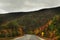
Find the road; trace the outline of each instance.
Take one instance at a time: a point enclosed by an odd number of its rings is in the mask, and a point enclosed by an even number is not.
[[[15,40],[45,40],[37,36],[33,35],[24,35],[24,36],[12,39]]]

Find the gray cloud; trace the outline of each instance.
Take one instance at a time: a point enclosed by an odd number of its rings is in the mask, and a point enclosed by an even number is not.
[[[8,12],[17,11],[28,11],[31,10],[29,11],[36,10],[44,8],[48,8],[53,7],[60,6],[60,0],[0,0],[0,9],[2,9]]]

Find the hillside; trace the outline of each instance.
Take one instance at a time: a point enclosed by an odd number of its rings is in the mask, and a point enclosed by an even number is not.
[[[0,36],[1,38],[4,38],[4,37],[17,37],[17,36],[23,36],[24,34],[34,34],[34,35],[37,35],[37,36],[44,37],[48,38],[48,36],[50,32],[53,32],[55,29],[58,30],[58,34],[57,35],[60,35],[59,33],[59,29],[58,28],[60,28],[60,21],[59,20],[60,20],[60,7],[56,7],[56,8],[42,9],[43,10],[31,11],[31,12],[11,12],[11,13],[7,13],[7,14],[0,14]],[[44,34],[44,32],[46,33],[46,35],[43,35],[41,33],[43,33]],[[50,24],[51,21],[52,21],[53,24]],[[53,27],[52,29],[50,29],[51,27]],[[56,24],[54,24],[55,22]],[[54,27],[56,25],[56,27]],[[45,32],[44,30],[46,30]],[[58,21],[57,18],[58,18]],[[52,20],[50,21],[50,20]],[[59,24],[57,25],[57,24]],[[57,29],[56,28],[57,27]],[[52,36],[50,38],[52,37]],[[56,19],[55,18],[56,18]],[[56,21],[55,20],[56,20]],[[48,28],[49,28],[49,29]],[[52,31],[51,31],[52,30]],[[48,33],[47,32],[48,32]],[[52,35],[52,34],[51,34]],[[56,35],[56,34],[55,34]]]

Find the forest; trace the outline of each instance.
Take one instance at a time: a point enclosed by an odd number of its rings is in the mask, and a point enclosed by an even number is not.
[[[1,15],[0,18],[0,38],[12,38],[24,36],[26,34],[30,34],[38,36],[43,38],[47,40],[60,40],[60,30],[59,32],[60,28],[60,14],[57,12],[54,12],[55,10],[54,11],[52,10],[47,10],[43,11],[39,11],[41,12],[35,11],[37,12],[31,12],[28,14],[23,14],[25,15],[21,14],[13,14],[9,15],[11,14],[5,15]],[[57,13],[59,14],[54,14]],[[53,11],[54,13],[52,13]],[[22,16],[21,17],[21,15],[22,15]]]

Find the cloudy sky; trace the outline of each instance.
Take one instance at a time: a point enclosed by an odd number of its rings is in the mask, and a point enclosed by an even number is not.
[[[48,8],[60,6],[60,0],[0,0],[0,13],[12,12],[19,11],[29,11],[38,10],[44,8]]]

